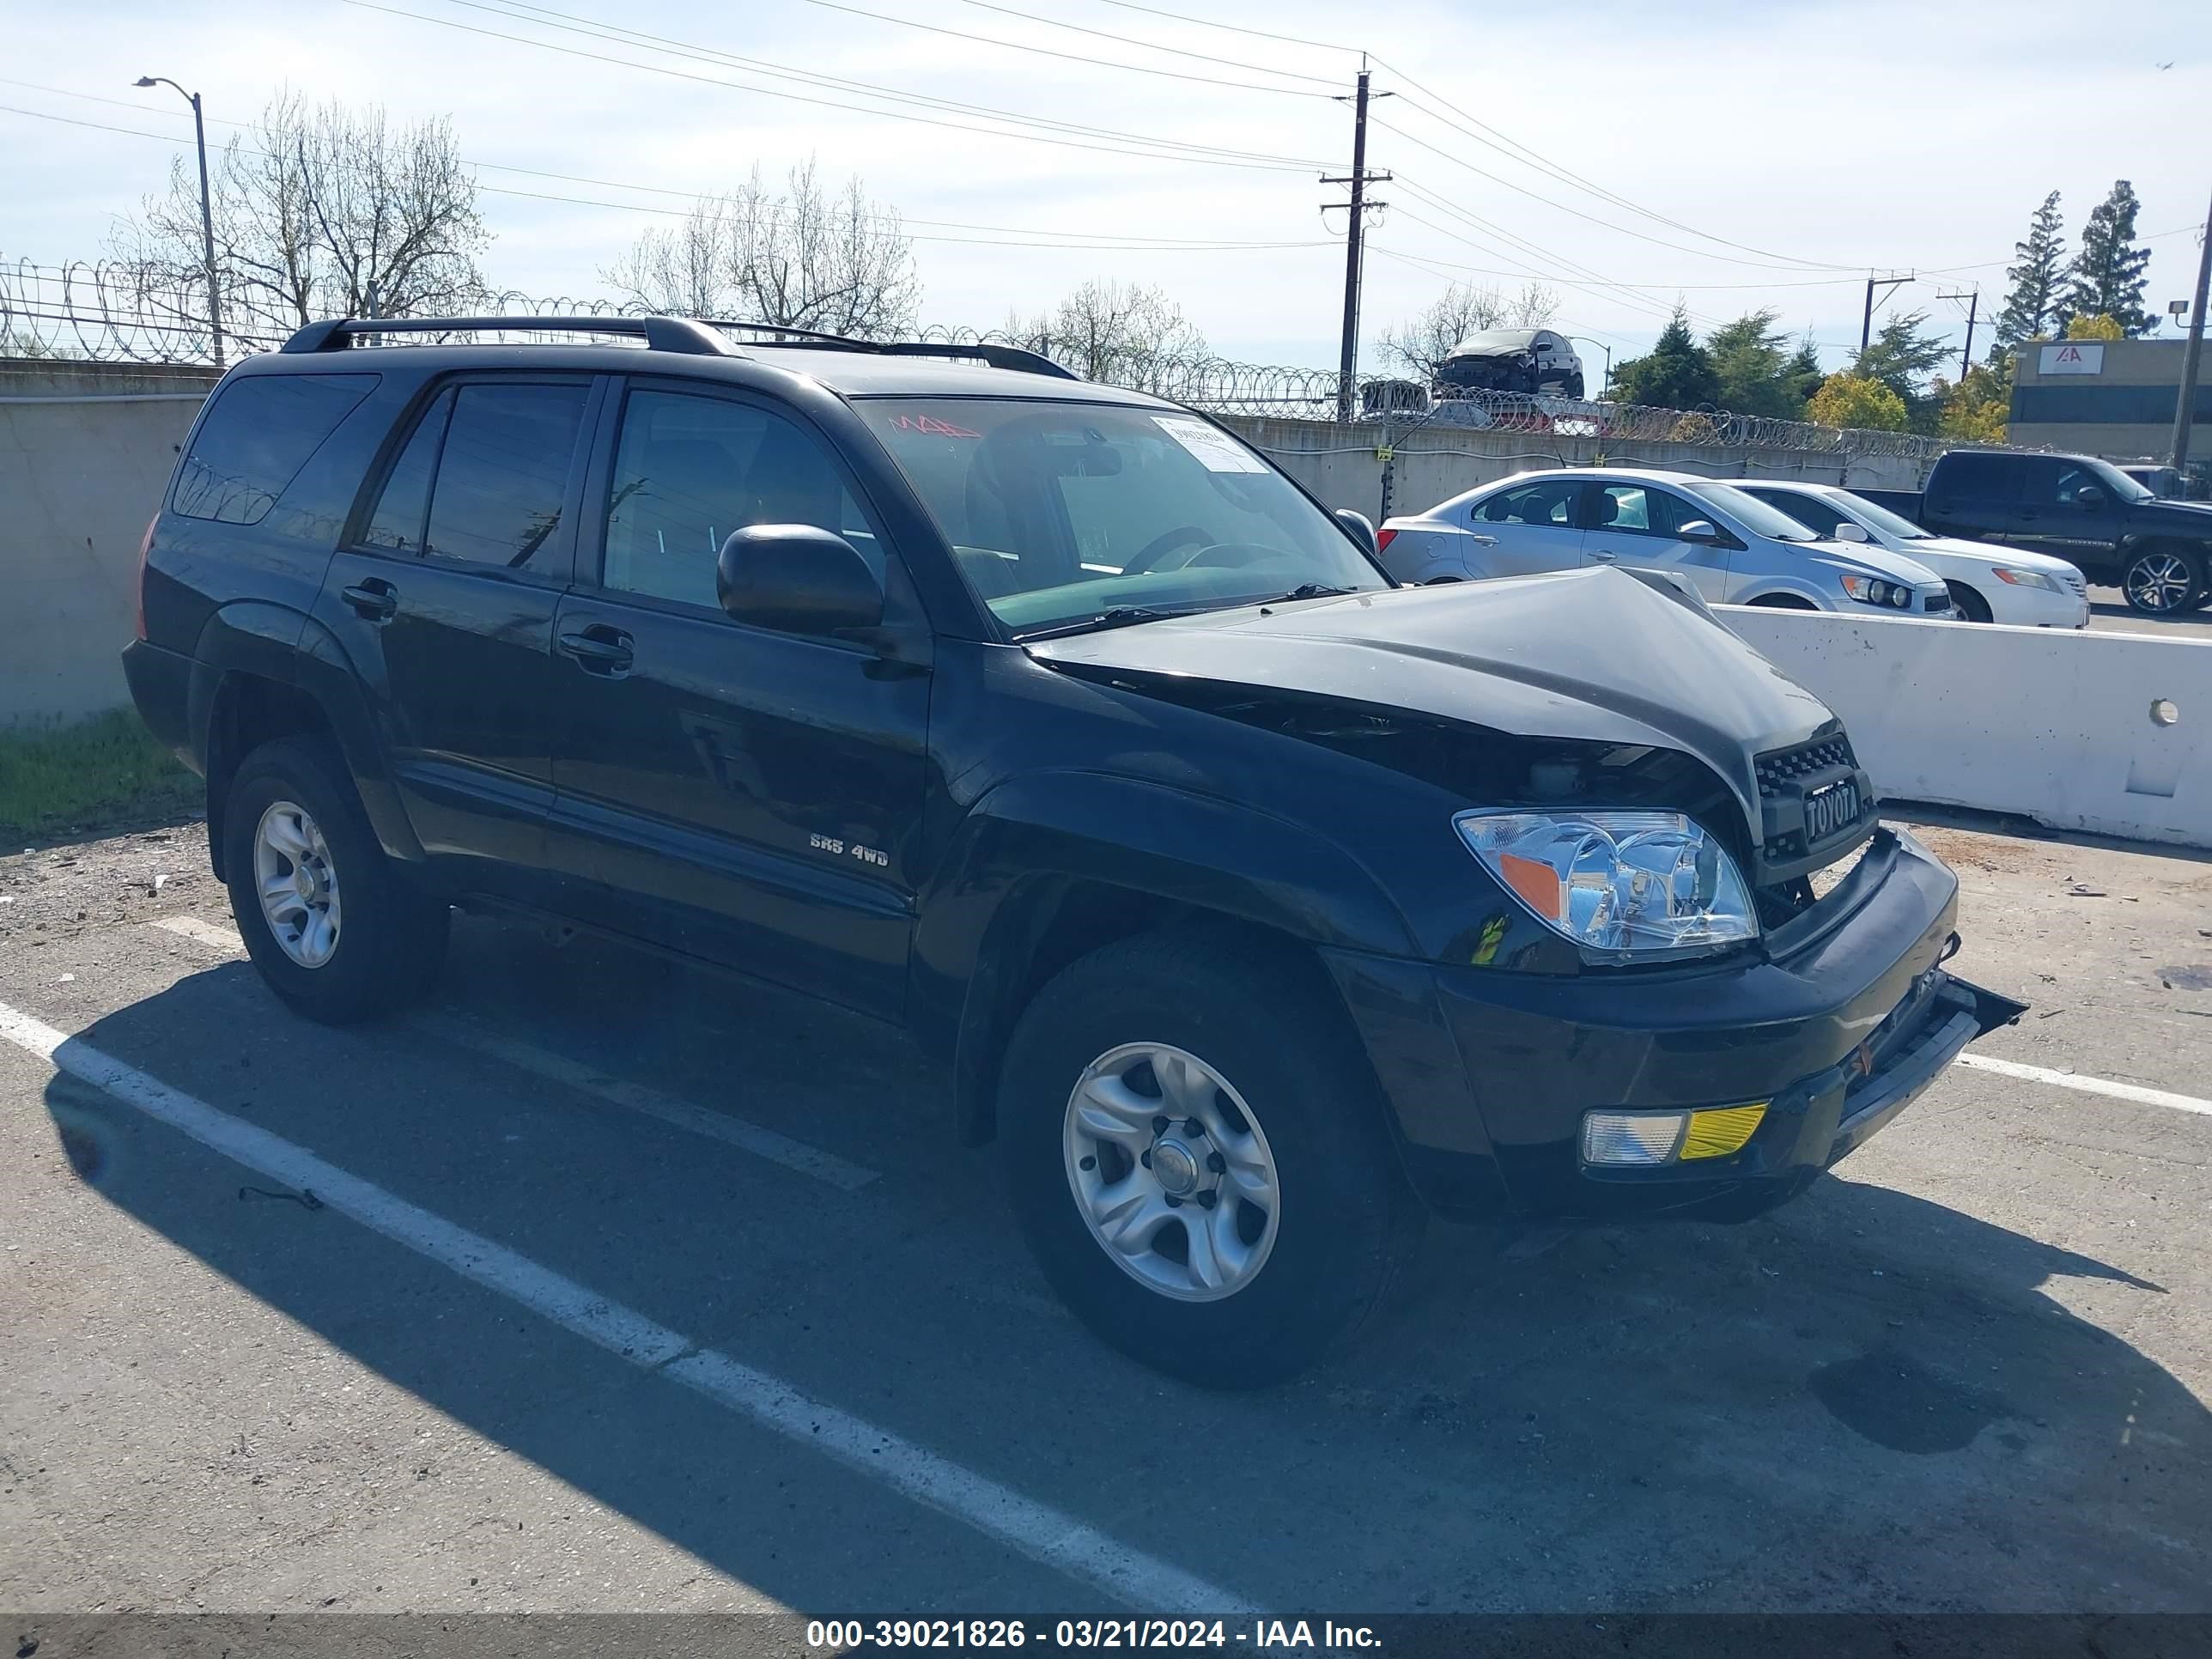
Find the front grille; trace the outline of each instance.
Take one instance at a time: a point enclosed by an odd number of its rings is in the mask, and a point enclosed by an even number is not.
[[[1941,595],[1929,595],[1923,600],[1923,609],[1925,612],[1933,613],[1948,612],[1952,608],[1952,601],[1948,592]]]
[[[2085,580],[2079,571],[2069,569],[2063,575],[2062,579],[2067,587],[2079,597],[2087,598],[2087,586]]]
[[[1764,799],[1794,793],[1792,787],[1798,779],[1832,768],[1856,769],[1856,762],[1846,736],[1839,732],[1790,749],[1774,751],[1755,757],[1754,765],[1759,793]]]

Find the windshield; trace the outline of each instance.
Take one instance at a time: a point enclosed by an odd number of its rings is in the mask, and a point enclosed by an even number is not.
[[[1729,484],[1700,482],[1690,487],[1691,493],[1735,518],[1745,528],[1761,538],[1786,542],[1802,542],[1818,539],[1810,530],[1787,514]]]
[[[1390,585],[1333,520],[1248,447],[1194,414],[1093,404],[937,398],[860,399],[854,406],[887,446],[954,552],[963,578],[995,617],[1018,636],[1096,621],[1110,611],[1174,613],[1251,604],[1304,589],[1372,590]]]
[[[1862,522],[1886,534],[1906,540],[1932,539],[1931,533],[1902,515],[1853,493],[1850,497],[1852,512]]]

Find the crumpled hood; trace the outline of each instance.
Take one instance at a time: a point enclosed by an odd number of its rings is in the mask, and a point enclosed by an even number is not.
[[[1042,663],[1295,690],[1464,721],[1528,737],[1651,745],[1687,751],[1707,763],[1739,799],[1753,829],[1762,822],[1753,757],[1806,739],[1835,717],[1828,708],[1706,614],[1620,570],[1586,568],[1532,576],[1396,590],[1203,614],[1030,643],[1026,649]]]

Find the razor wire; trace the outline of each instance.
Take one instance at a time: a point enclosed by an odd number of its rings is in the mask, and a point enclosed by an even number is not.
[[[1560,439],[1663,443],[1720,450],[1778,449],[1854,457],[1897,457],[1927,462],[1955,444],[1919,434],[1839,428],[1711,408],[1688,410],[1532,392],[1431,387],[1401,376],[1359,376],[1352,388],[1352,422],[1387,445],[1421,430],[1480,430]],[[0,357],[159,364],[209,364],[214,360],[203,283],[188,275],[107,261],[51,265],[0,261]],[[1049,332],[937,325],[921,329],[910,337],[939,345],[1003,344],[1048,356],[1092,380],[1146,392],[1214,414],[1334,423],[1343,384],[1337,371],[1254,363],[1120,345],[1094,349]],[[655,313],[635,301],[504,290],[457,300],[454,316],[628,318]],[[224,329],[233,355],[276,349],[285,337],[258,319],[242,330]],[[449,337],[432,332],[406,337],[416,344]],[[590,336],[589,327],[558,331]]]

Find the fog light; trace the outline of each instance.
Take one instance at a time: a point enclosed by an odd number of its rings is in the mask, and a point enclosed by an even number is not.
[[[1597,1111],[1585,1114],[1582,1155],[1586,1164],[1617,1167],[1656,1167],[1675,1163],[1729,1156],[1743,1149],[1763,1121],[1766,1103],[1686,1112]]]
[[[1585,1115],[1583,1151],[1585,1163],[1614,1166],[1657,1166],[1671,1162],[1690,1116],[1687,1113],[1593,1112]]]
[[[1760,1103],[1723,1109],[1703,1110],[1693,1113],[1679,1155],[1683,1161],[1730,1155],[1741,1150],[1762,1122],[1766,1106]]]

